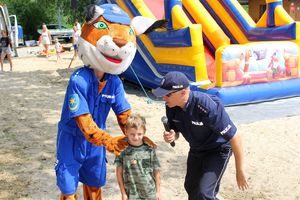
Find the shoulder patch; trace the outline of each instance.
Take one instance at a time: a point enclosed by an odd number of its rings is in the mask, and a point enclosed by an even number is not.
[[[70,111],[77,111],[79,107],[79,102],[80,104],[78,94],[72,94],[71,96],[70,94],[69,101],[69,107]]]

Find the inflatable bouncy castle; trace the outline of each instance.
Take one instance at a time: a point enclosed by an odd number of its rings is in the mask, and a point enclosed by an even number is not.
[[[237,0],[107,0],[103,2],[117,4],[128,13],[130,17],[143,16],[158,19],[164,18],[168,21],[167,28],[160,29],[147,35],[141,35],[137,40],[137,52],[133,63],[122,76],[126,79],[149,88],[156,88],[165,74],[170,71],[180,71],[186,74],[190,81],[191,90],[198,90],[219,96],[225,105],[233,105],[272,100],[300,95],[299,61],[300,31],[299,23],[293,20],[282,7],[282,0],[266,0],[266,10],[259,21],[255,23]]]

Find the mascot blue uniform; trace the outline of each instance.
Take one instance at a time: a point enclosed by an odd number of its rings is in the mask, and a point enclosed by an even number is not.
[[[105,185],[106,179],[106,150],[117,155],[128,146],[125,135],[113,137],[104,131],[107,117],[110,110],[112,108],[117,117],[118,122],[123,132],[126,121],[131,111],[130,105],[126,99],[124,89],[121,81],[117,75],[126,70],[133,60],[136,50],[136,36],[143,33],[147,33],[165,24],[163,20],[155,21],[151,19],[138,16],[131,20],[128,15],[115,4],[105,4],[101,5],[91,5],[87,7],[86,20],[82,28],[78,48],[78,53],[85,66],[76,70],[70,78],[63,106],[61,118],[58,125],[57,146],[57,160],[55,168],[57,180],[57,184],[61,192],[60,199],[65,200],[79,199],[76,192],[79,181],[83,183],[84,199],[94,200],[98,200],[102,199],[101,187]],[[147,136],[143,141],[150,146],[155,148],[155,145]]]

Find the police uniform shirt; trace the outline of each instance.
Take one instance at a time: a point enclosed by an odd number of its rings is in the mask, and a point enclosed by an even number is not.
[[[230,119],[223,106],[217,97],[210,95],[197,91],[190,91],[189,99],[184,109],[179,107],[175,107],[171,108],[167,107],[166,110],[170,128],[177,132],[181,132],[185,139],[189,142],[191,150],[194,150],[198,152],[209,151],[215,150],[219,147],[224,144],[228,144],[228,141],[233,137],[237,130],[237,129],[233,123]]]

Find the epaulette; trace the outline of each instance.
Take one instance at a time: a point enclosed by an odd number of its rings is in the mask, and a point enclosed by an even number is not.
[[[208,109],[203,106],[199,104],[198,103],[197,107],[200,112],[207,114],[208,113]]]

